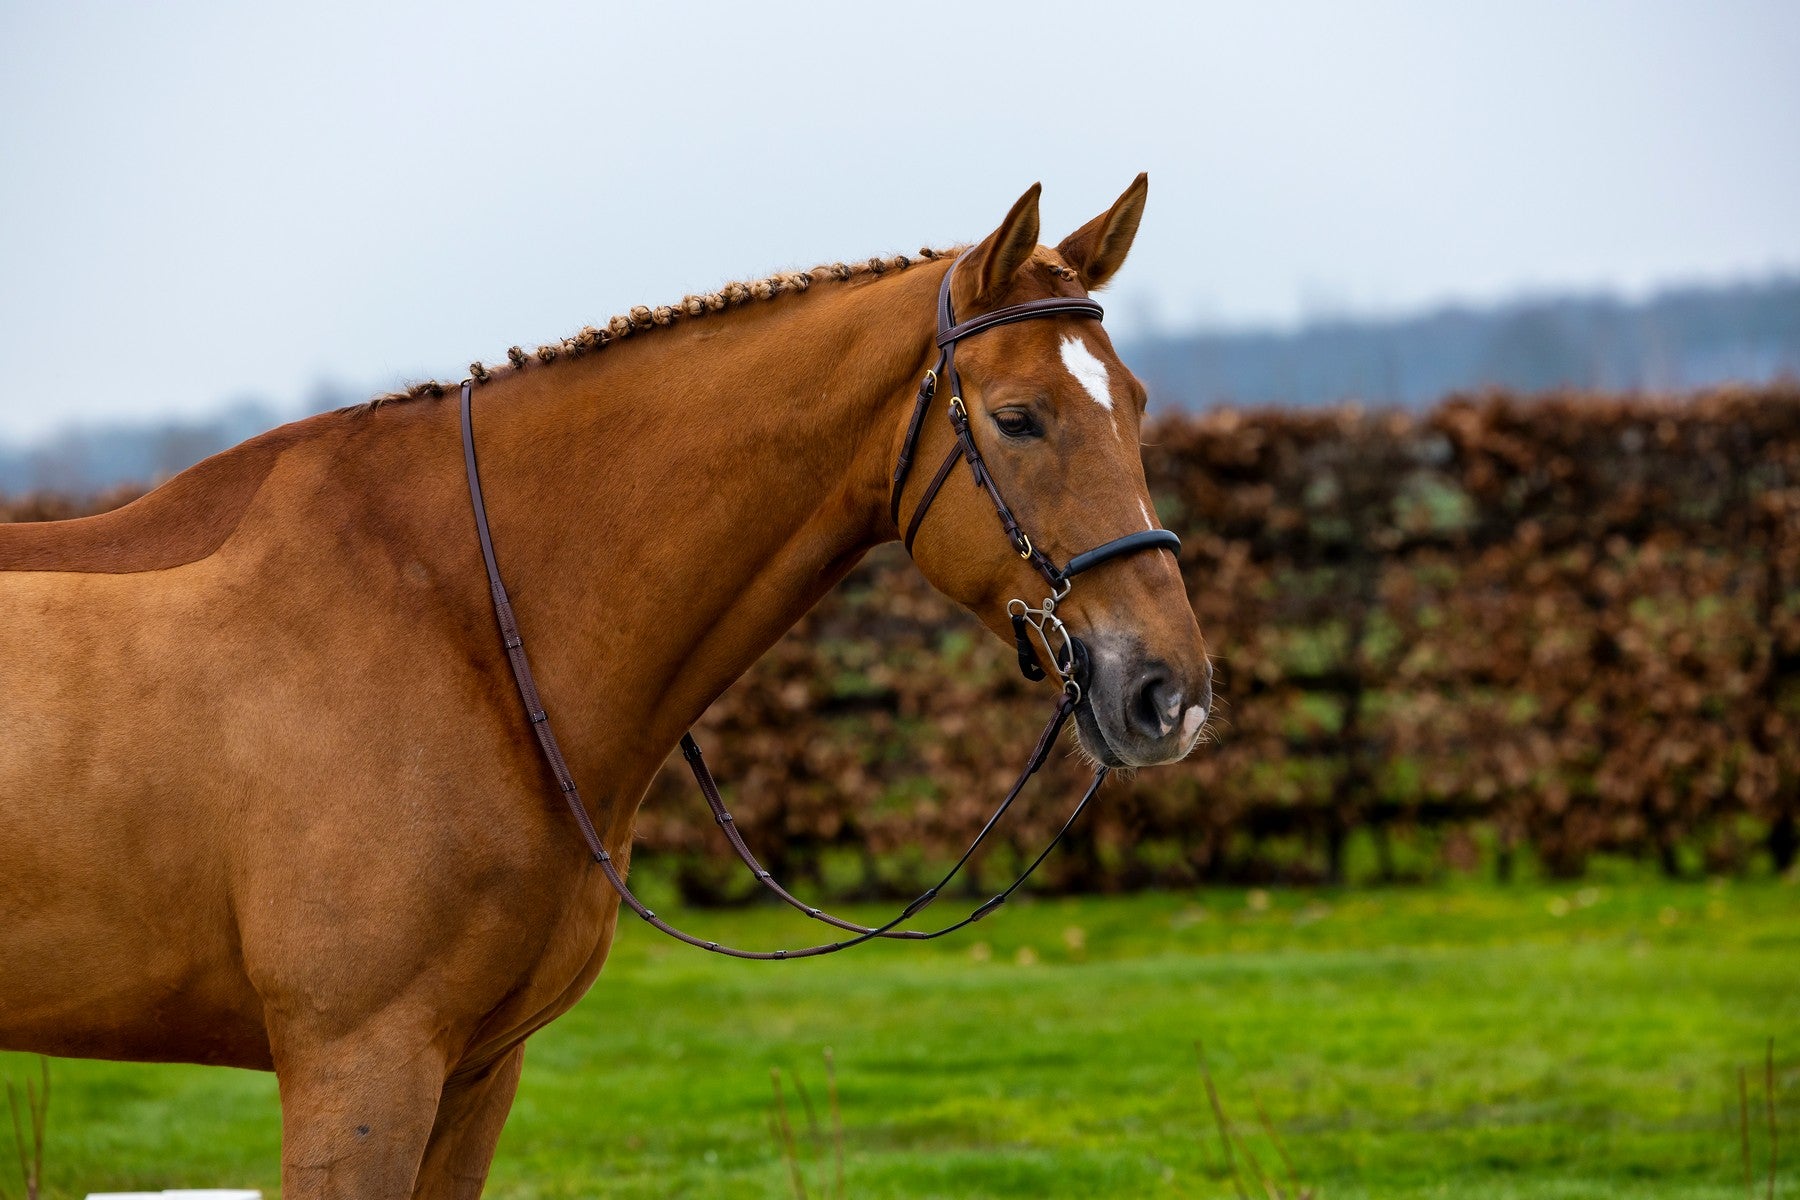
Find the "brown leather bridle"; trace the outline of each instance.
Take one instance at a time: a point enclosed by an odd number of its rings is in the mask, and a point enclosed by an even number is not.
[[[1028,630],[1037,634],[1066,690],[1079,700],[1087,660],[1081,642],[1069,634],[1055,614],[1056,605],[1067,597],[1076,576],[1119,557],[1147,550],[1166,549],[1178,555],[1181,541],[1172,531],[1161,529],[1139,531],[1116,538],[1072,557],[1061,569],[1033,543],[1006,502],[973,437],[954,354],[961,339],[1015,322],[1064,315],[1101,320],[1104,308],[1088,297],[1052,297],[999,308],[958,323],[953,310],[952,289],[957,268],[969,252],[954,261],[940,284],[937,311],[938,362],[924,377],[892,477],[890,516],[898,530],[903,494],[927,411],[941,383],[952,395],[946,412],[955,434],[954,443],[926,488],[905,529],[902,541],[909,555],[930,507],[960,458],[967,462],[976,485],[985,491],[995,508],[1009,543],[1048,583],[1052,594],[1036,609],[1015,597],[1008,604],[1022,674],[1032,682],[1046,677]]]
[[[944,276],[938,304],[937,365],[925,375],[893,475],[890,512],[898,529],[902,496],[927,410],[941,383],[951,391],[948,415],[956,440],[912,514],[903,538],[909,554],[926,514],[960,457],[993,503],[1010,544],[1048,582],[1052,594],[1036,609],[1015,598],[1009,604],[1022,673],[1034,681],[1046,677],[1031,636],[1035,632],[1063,684],[1056,705],[1021,772],[967,849],[946,874],[887,923],[872,927],[842,919],[797,899],[763,868],[742,838],[690,731],[679,744],[701,791],[738,859],[780,900],[809,917],[854,935],[848,938],[792,950],[749,951],[698,938],[666,923],[632,893],[592,823],[543,706],[495,555],[479,476],[472,423],[472,382],[461,386],[460,422],[468,486],[494,611],[511,671],[539,747],[593,859],[625,905],[658,930],[692,946],[735,958],[761,960],[807,958],[836,952],[874,939],[933,940],[971,925],[999,907],[1026,882],[1083,813],[1110,771],[1102,765],[1061,827],[1013,883],[953,923],[932,931],[901,930],[898,926],[934,901],[962,870],[1043,763],[1081,698],[1086,652],[1055,615],[1056,605],[1068,596],[1074,577],[1113,559],[1144,550],[1179,550],[1179,539],[1171,530],[1139,530],[1072,557],[1062,569],[1035,547],[1005,501],[974,439],[953,354],[959,340],[1016,321],[1064,315],[1101,319],[1102,307],[1088,298],[1050,298],[1009,306],[957,323],[951,305],[951,286],[960,257]]]

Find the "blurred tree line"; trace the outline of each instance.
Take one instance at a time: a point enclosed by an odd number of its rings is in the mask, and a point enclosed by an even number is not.
[[[1450,308],[1401,319],[1318,318],[1291,332],[1213,332],[1142,339],[1129,347],[1124,355],[1158,402],[1198,410],[1222,404],[1315,406],[1349,401],[1418,408],[1458,391],[1492,388],[1528,393],[1565,389],[1668,394],[1732,382],[1762,383],[1800,375],[1800,279],[1778,279],[1760,283],[1666,291],[1638,304],[1609,297],[1558,297],[1521,301],[1490,309]]]

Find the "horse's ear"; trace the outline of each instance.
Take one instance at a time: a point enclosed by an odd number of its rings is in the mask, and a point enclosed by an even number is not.
[[[1057,249],[1067,265],[1076,271],[1085,287],[1091,290],[1104,286],[1123,264],[1139,227],[1147,196],[1147,173],[1140,173],[1108,211],[1090,221],[1062,242]]]
[[[1037,246],[1039,234],[1039,200],[1042,183],[1034,183],[1016,202],[998,228],[977,246],[969,258],[975,288],[967,297],[976,306],[997,299]]]

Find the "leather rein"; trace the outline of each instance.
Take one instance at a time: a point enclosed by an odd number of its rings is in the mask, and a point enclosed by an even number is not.
[[[922,382],[892,479],[891,514],[898,529],[902,497],[928,410],[941,385],[952,393],[947,413],[956,441],[915,507],[903,537],[909,555],[928,510],[961,457],[995,507],[1008,543],[1045,579],[1051,593],[1036,609],[1016,598],[1008,604],[1022,674],[1035,681],[1046,677],[1039,645],[1062,684],[1057,703],[1018,777],[963,854],[944,876],[883,925],[867,926],[841,918],[798,900],[763,867],[746,844],[690,731],[679,744],[705,800],[736,856],[779,900],[809,917],[853,936],[791,950],[750,951],[695,937],[665,922],[631,891],[592,823],[544,708],[496,558],[479,475],[472,422],[472,381],[461,385],[460,424],[469,492],[494,611],[509,665],[540,750],[568,806],[589,853],[623,903],[654,928],[691,946],[734,958],[760,960],[808,958],[833,953],[876,939],[933,940],[967,927],[1001,906],[1026,882],[1084,812],[1110,771],[1102,765],[1063,824],[1014,882],[953,923],[926,932],[899,926],[935,900],[963,869],[1043,764],[1080,699],[1087,668],[1086,650],[1056,616],[1056,606],[1069,595],[1074,577],[1118,557],[1149,550],[1179,551],[1179,538],[1169,530],[1145,530],[1119,537],[1073,557],[1061,568],[1034,546],[1003,497],[975,442],[954,360],[955,346],[964,338],[1016,321],[1066,315],[1100,320],[1102,306],[1088,298],[1055,297],[1004,307],[957,323],[951,303],[951,286],[961,257],[947,271],[940,288],[937,317],[938,361]]]

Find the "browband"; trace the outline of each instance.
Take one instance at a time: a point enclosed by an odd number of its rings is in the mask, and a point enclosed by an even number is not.
[[[1100,303],[1084,298],[1054,297],[1020,303],[971,318],[938,333],[936,344],[942,349],[965,337],[999,326],[1039,317],[1065,314],[1102,319],[1105,313]]]

